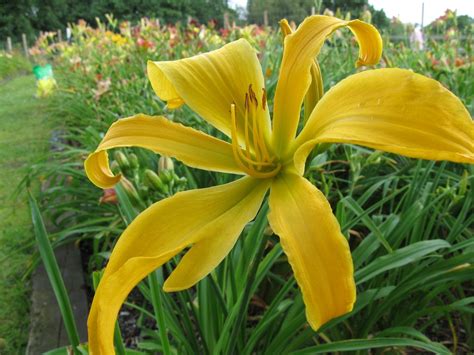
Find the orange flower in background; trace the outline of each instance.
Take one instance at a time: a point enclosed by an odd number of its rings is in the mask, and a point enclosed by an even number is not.
[[[104,189],[102,197],[99,199],[99,203],[102,204],[102,203],[117,204],[118,202],[118,200],[116,192],[114,188],[109,188],[111,189]]]

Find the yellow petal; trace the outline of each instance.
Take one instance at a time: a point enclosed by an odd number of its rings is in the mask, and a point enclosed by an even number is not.
[[[349,247],[347,241],[340,231],[340,226],[332,213],[330,205],[323,194],[307,180],[295,174],[281,174],[271,185],[269,222],[273,230],[280,238],[281,245],[292,267],[297,282],[301,290],[306,308],[306,317],[312,328],[316,330],[323,324],[331,319],[351,311],[355,300],[356,291],[353,275],[353,265]]]
[[[228,143],[196,130],[173,122],[161,116],[154,117],[141,114],[135,116],[118,120],[110,128],[94,153],[89,156],[85,162],[85,170],[90,180],[96,185],[102,188],[110,188],[119,181],[120,176],[114,176],[110,170],[106,150],[114,148],[133,146],[149,149],[157,153],[177,158],[190,166],[207,170],[241,174],[241,170],[233,158],[232,146]]]
[[[166,281],[163,287],[165,291],[170,292],[179,291],[191,287],[212,271],[225,257],[230,251],[235,244],[239,236],[246,224],[254,218],[272,181],[267,179],[260,182],[258,188],[248,196],[248,199],[239,203],[233,208],[231,213],[226,214],[217,219],[212,222],[215,226],[213,227],[217,232],[195,243],[191,248],[184,256]]]
[[[253,219],[258,210],[270,182],[246,177],[228,184],[210,188],[183,192],[154,204],[137,217],[124,232],[116,244],[94,298],[88,321],[89,345],[92,354],[113,354],[113,333],[118,311],[129,293],[140,280],[167,261],[186,247],[193,244],[198,245],[207,238],[218,237],[235,241],[247,222]],[[194,255],[196,269],[202,269],[207,273],[211,271],[209,267],[218,263],[217,257],[211,263],[208,254],[213,252],[220,257],[227,250],[227,246],[221,250],[202,250],[203,265],[200,265],[198,256]],[[189,286],[206,275],[202,272],[196,270],[187,281],[182,274],[182,281]],[[227,243],[216,243],[222,245]]]
[[[184,59],[174,61],[148,62],[147,70],[150,82],[155,92],[162,100],[184,102],[195,112],[229,137],[231,136],[231,127],[230,108],[232,104],[236,104],[236,119],[239,130],[239,136],[243,137],[244,118],[245,112],[245,96],[251,86],[256,95],[260,105],[266,106],[266,100],[262,100],[264,85],[263,74],[255,51],[246,40],[242,39],[230,43],[217,50]],[[269,136],[270,124],[268,109],[257,111],[265,135]]]
[[[311,83],[305,96],[304,101],[304,114],[303,123],[306,123],[312,111],[318,102],[324,94],[324,89],[320,67],[318,61],[315,59],[311,66],[310,72],[311,78]],[[293,33],[293,31],[287,20],[284,19],[280,21],[280,27],[282,32],[285,36]]]
[[[447,160],[458,162],[474,163],[474,125],[469,113],[458,98],[436,81],[408,70],[395,69],[386,69],[370,70],[353,75],[340,82],[328,92],[317,105],[307,124],[294,144],[296,151],[295,162],[298,171],[302,171],[305,159],[316,143],[327,142],[336,142],[356,144],[416,158],[435,160]]]
[[[307,18],[294,33],[285,37],[284,50],[279,79],[274,97],[273,132],[273,142],[276,152],[281,155],[285,155],[287,145],[295,136],[300,116],[301,105],[311,83],[311,74],[310,69],[314,62],[314,57],[317,56],[326,38],[335,30],[343,26],[348,26],[355,35],[360,47],[357,65],[370,65],[375,64],[379,61],[382,51],[382,41],[380,35],[372,25],[357,20],[351,21],[344,21],[334,17],[316,15]]]

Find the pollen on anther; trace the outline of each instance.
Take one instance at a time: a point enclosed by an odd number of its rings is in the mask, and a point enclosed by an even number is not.
[[[248,88],[249,93],[249,97],[250,101],[254,103],[257,108],[258,106],[258,101],[256,97],[255,93],[252,89],[252,84],[249,84],[249,90]]]
[[[266,92],[265,88],[262,88],[262,107],[265,112],[267,100],[266,94]]]

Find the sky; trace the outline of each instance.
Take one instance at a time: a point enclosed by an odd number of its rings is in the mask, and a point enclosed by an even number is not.
[[[377,9],[383,9],[388,17],[390,18],[394,16],[400,17],[403,22],[410,23],[421,23],[422,3],[424,3],[424,23],[425,25],[431,22],[443,14],[446,9],[457,10],[457,15],[468,15],[474,18],[474,0],[398,0],[369,0],[369,3]],[[246,6],[247,0],[230,0],[229,3],[233,6]]]

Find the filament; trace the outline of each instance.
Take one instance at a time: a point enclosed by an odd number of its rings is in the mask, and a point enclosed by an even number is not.
[[[258,105],[258,101],[250,84],[249,91],[245,96],[245,109],[243,127],[244,131],[243,137],[245,141],[245,149],[240,145],[236,115],[236,107],[235,103],[231,104],[231,128],[232,150],[235,161],[245,174],[259,178],[269,178],[274,176],[281,170],[281,164],[277,162],[275,164],[276,157],[271,157],[267,148],[262,130],[259,124],[257,115]],[[248,122],[251,118],[252,122]]]

